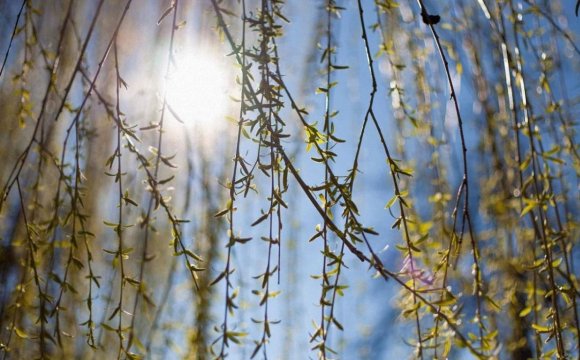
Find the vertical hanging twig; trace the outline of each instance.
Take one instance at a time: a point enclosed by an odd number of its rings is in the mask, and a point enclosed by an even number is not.
[[[440,20],[440,16],[430,14],[427,10],[422,0],[418,0],[422,20],[430,29],[444,67],[450,91],[450,97],[453,102],[458,124],[462,154],[463,178],[458,190],[457,201],[463,196],[463,204],[461,230],[457,247],[457,257],[459,255],[464,234],[465,228],[467,226],[468,235],[471,243],[473,260],[474,290],[476,301],[476,309],[475,318],[479,331],[479,337],[480,347],[484,348],[484,336],[485,328],[482,310],[482,301],[485,295],[484,290],[483,278],[479,261],[479,249],[473,232],[473,228],[470,211],[469,198],[470,197],[469,188],[470,184],[469,179],[467,149],[464,127],[464,123],[462,118],[457,97],[448,62],[435,26]],[[457,206],[453,213],[456,214]]]

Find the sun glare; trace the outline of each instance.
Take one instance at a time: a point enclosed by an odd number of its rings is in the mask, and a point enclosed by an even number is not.
[[[224,58],[215,53],[211,48],[198,47],[193,51],[178,53],[175,57],[175,69],[170,75],[167,82],[167,102],[171,111],[187,126],[205,132],[217,130],[225,123],[224,119],[227,114],[230,103],[229,98],[229,75],[230,69]]]

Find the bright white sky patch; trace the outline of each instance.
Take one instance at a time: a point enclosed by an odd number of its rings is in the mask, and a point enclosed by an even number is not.
[[[175,54],[175,67],[169,76],[167,83],[167,102],[171,108],[185,124],[189,128],[195,128],[201,131],[211,131],[221,127],[225,122],[225,117],[228,113],[228,109],[230,105],[229,90],[231,78],[230,74],[231,66],[226,63],[225,59],[210,48],[202,46],[198,46],[193,49],[179,52]]]

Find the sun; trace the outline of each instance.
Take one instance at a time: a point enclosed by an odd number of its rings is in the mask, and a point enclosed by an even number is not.
[[[212,48],[202,46],[191,50],[181,51],[175,54],[173,68],[167,80],[167,104],[171,113],[188,127],[206,131],[216,130],[221,127],[228,112],[230,104],[229,90],[231,89],[231,68],[220,54]]]

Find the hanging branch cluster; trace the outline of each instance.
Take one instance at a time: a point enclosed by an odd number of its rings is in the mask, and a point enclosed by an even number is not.
[[[161,146],[163,115],[160,123],[140,130],[159,130],[159,140],[154,152],[154,162],[140,152],[136,144],[142,141],[132,126],[127,125],[120,107],[120,88],[127,85],[120,75],[117,47],[117,39],[132,2],[128,0],[121,7],[122,11],[93,74],[89,75],[86,53],[105,1],[98,2],[85,38],[81,39],[76,31],[77,24],[73,18],[74,2],[69,2],[63,19],[55,54],[38,40],[37,17],[42,13],[28,1],[23,1],[24,24],[13,32],[11,42],[24,30],[26,34],[25,59],[32,58],[29,52],[40,52],[49,77],[38,115],[33,114],[29,91],[25,89],[28,71],[36,66],[31,60],[25,60],[21,72],[11,80],[21,83],[23,100],[19,115],[21,127],[25,127],[29,117],[33,117],[34,126],[28,144],[19,155],[4,185],[0,208],[9,203],[16,184],[20,207],[20,211],[28,236],[27,261],[20,264],[23,269],[34,268],[31,279],[25,270],[18,284],[19,292],[24,293],[28,282],[33,280],[37,287],[38,304],[21,297],[7,308],[14,314],[3,350],[7,357],[13,332],[22,339],[38,338],[40,357],[47,358],[51,353],[49,342],[63,347],[62,337],[69,331],[61,327],[61,318],[68,309],[63,305],[67,293],[78,294],[77,281],[70,279],[71,275],[88,269],[87,282],[88,291],[86,299],[88,319],[80,324],[87,329],[87,344],[93,348],[102,347],[102,329],[118,335],[118,357],[135,358],[136,354],[130,351],[133,335],[134,316],[124,306],[126,286],[130,285],[137,289],[135,299],[142,295],[151,305],[153,301],[144,293],[145,285],[141,282],[143,266],[138,280],[128,274],[125,263],[134,249],[124,244],[124,232],[133,225],[124,223],[125,206],[139,206],[123,185],[122,155],[126,152],[135,157],[145,176],[151,196],[147,214],[140,220],[146,235],[152,227],[152,209],[162,208],[171,226],[175,254],[182,255],[194,282],[196,278],[195,272],[203,270],[194,265],[202,259],[184,246],[179,225],[186,221],[176,217],[161,189],[162,185],[169,183],[173,177],[158,180],[160,163],[173,167],[169,159],[158,150]],[[115,152],[105,161],[108,171],[116,164],[116,173],[105,171],[118,185],[118,217],[116,221],[104,220],[105,225],[112,228],[118,239],[117,250],[101,249],[114,257],[113,267],[118,268],[120,282],[117,305],[110,314],[103,313],[98,340],[95,335],[94,290],[102,287],[93,265],[95,234],[88,230],[88,224],[92,221],[84,206],[87,191],[84,185],[88,147],[85,143],[92,141],[91,126],[87,125],[93,100],[98,102],[107,118],[112,119],[117,127]],[[73,28],[80,50],[72,73],[63,79],[59,67],[66,38]],[[113,66],[116,80],[116,101],[110,102],[95,86],[111,53],[115,54]],[[26,314],[21,311],[26,303],[38,309],[39,331],[37,335],[23,329],[18,325]],[[64,127],[64,139],[59,157],[49,148],[58,130],[57,121],[68,117],[71,123]],[[79,76],[84,87],[80,104],[75,108],[70,99]],[[43,204],[46,186],[54,186],[53,205],[45,212]],[[31,169],[33,174],[29,196],[24,195],[22,179],[29,179],[29,168],[36,161],[37,165]],[[141,262],[146,264],[148,255],[145,244]],[[131,326],[126,327],[122,318],[132,316]],[[119,321],[115,327],[106,323],[116,317]],[[84,257],[79,251],[80,239],[85,247]],[[49,102],[56,100],[58,105],[56,109],[49,108]],[[59,248],[68,249],[65,256],[61,256]],[[114,288],[110,287],[109,299],[113,298]],[[54,331],[49,330],[48,323],[54,324]],[[50,174],[55,172],[57,180],[53,181]],[[173,3],[172,11],[177,11],[177,3]],[[176,29],[174,16],[172,36]],[[126,332],[131,335],[126,345]],[[62,233],[67,234],[64,240],[60,238]],[[170,45],[169,54],[174,53]],[[27,216],[28,208],[33,211]]]
[[[172,0],[160,8],[132,3],[60,1],[53,8],[40,1],[27,0],[5,7],[14,13],[14,24],[1,26],[6,49],[0,70],[1,147],[4,167],[0,167],[0,352],[3,358],[103,357],[119,359],[177,355],[195,359],[236,357],[267,358],[281,352],[275,341],[288,331],[278,309],[287,305],[294,312],[298,295],[289,292],[283,276],[299,274],[314,259],[316,270],[309,278],[318,288],[312,328],[303,330],[299,358],[310,352],[321,359],[353,356],[340,339],[352,340],[349,320],[358,315],[339,313],[342,304],[354,309],[352,282],[368,284],[397,301],[396,310],[373,294],[373,335],[363,341],[377,359],[390,350],[377,347],[396,331],[383,329],[393,310],[407,327],[402,337],[418,359],[461,357],[468,352],[476,358],[574,358],[580,354],[580,331],[578,265],[580,152],[577,131],[578,99],[576,74],[580,50],[575,37],[563,20],[571,5],[577,15],[580,4],[527,0],[484,1],[455,0],[446,5],[422,0],[316,1],[297,11],[282,0],[213,0],[200,6]],[[169,78],[177,66],[176,55],[188,32],[182,30],[196,9],[212,16],[196,18],[196,28],[206,28],[218,34],[236,70],[235,118],[230,132],[204,146],[199,131],[185,128],[186,154],[179,153],[170,121],[184,119],[168,98]],[[139,66],[128,43],[144,27],[157,29],[151,53],[162,54],[162,70],[153,70],[165,84],[151,107],[132,104],[127,78]],[[312,43],[296,39],[292,29],[310,9],[315,15]],[[135,25],[132,20],[154,11],[157,21]],[[187,172],[174,170],[186,158]]]
[[[468,143],[448,56],[458,62],[457,70],[462,71],[460,60],[454,51],[449,56],[435,26],[442,20],[439,15],[430,14],[423,3],[419,1],[419,13],[423,23],[431,29],[435,46],[442,60],[443,73],[450,89],[450,95],[458,125],[459,145],[463,168],[463,176],[457,190],[452,216],[446,220],[443,213],[438,217],[442,222],[442,232],[448,239],[448,249],[442,252],[433,277],[416,276],[418,264],[414,259],[414,253],[421,257],[421,246],[429,237],[429,229],[432,225],[421,226],[417,213],[409,206],[409,192],[400,188],[401,176],[406,177],[412,176],[412,170],[404,168],[392,157],[373,108],[378,86],[378,81],[374,71],[372,51],[366,29],[363,4],[358,4],[363,41],[368,60],[372,87],[367,111],[364,119],[353,166],[342,185],[334,174],[330,165],[337,155],[331,151],[333,141],[342,141],[334,136],[333,125],[329,120],[338,113],[330,112],[332,88],[338,84],[330,80],[331,70],[337,70],[332,63],[332,56],[337,49],[331,44],[331,25],[330,16],[327,25],[327,44],[322,57],[326,64],[326,86],[319,87],[317,91],[324,94],[326,99],[325,118],[321,132],[315,125],[304,121],[308,114],[296,104],[281,76],[279,82],[306,134],[307,151],[314,149],[319,154],[311,159],[324,165],[325,181],[321,186],[309,186],[301,177],[290,159],[284,155],[283,145],[278,145],[282,157],[293,176],[323,220],[323,224],[311,240],[321,238],[323,242],[323,270],[321,275],[316,277],[322,282],[323,294],[321,298],[321,324],[310,339],[319,341],[314,347],[322,358],[326,358],[327,347],[325,322],[333,323],[342,328],[332,314],[335,296],[330,302],[325,299],[329,290],[344,289],[344,285],[331,284],[326,270],[328,257],[333,264],[342,264],[342,252],[335,256],[327,246],[329,231],[333,232],[351,252],[363,261],[367,261],[378,270],[379,274],[399,279],[397,275],[385,269],[367,239],[367,234],[375,234],[374,230],[362,226],[357,219],[357,208],[352,196],[353,183],[358,169],[358,157],[363,141],[368,120],[372,122],[382,143],[393,182],[394,196],[387,204],[387,209],[398,203],[399,216],[395,216],[394,228],[402,229],[406,246],[402,257],[407,257],[411,270],[400,274],[410,274],[410,283],[404,284],[411,297],[411,301],[403,313],[414,315],[417,332],[417,355],[423,358],[424,346],[433,350],[436,357],[439,351],[446,357],[453,345],[453,337],[460,339],[459,344],[467,347],[478,356],[492,355],[496,350],[498,332],[484,311],[484,303],[495,313],[500,308],[487,289],[481,265],[481,251],[476,238],[471,212]],[[458,266],[464,238],[468,238],[472,255],[473,293],[475,304],[473,319],[477,329],[477,335],[469,334],[470,341],[456,328],[464,315],[457,305],[459,297],[448,289],[449,272]],[[396,93],[397,106],[416,129],[420,125],[411,107],[405,103],[403,86],[396,80],[389,90]],[[372,27],[380,29],[383,39],[383,50],[397,79],[397,73],[406,67],[398,64],[393,50],[394,42],[387,42],[383,23],[379,14],[377,24]],[[346,228],[341,232],[335,222],[331,208],[336,204],[342,205]],[[439,183],[440,189],[431,200],[443,209],[450,197],[443,192],[444,183]],[[423,333],[421,314],[436,313],[431,329]],[[393,11],[398,5],[393,2],[377,2],[377,14]],[[439,290],[425,298],[421,293],[430,293],[434,278],[442,279]],[[233,48],[237,49],[223,21],[218,24]],[[343,9],[330,2],[324,6],[329,14]],[[559,336],[555,337],[557,346],[554,350],[562,356],[565,352]],[[370,258],[354,246],[358,242],[366,243]],[[558,322],[559,305],[553,300],[554,320]],[[545,243],[541,246],[547,250],[546,258],[552,263],[549,243]],[[553,328],[554,334],[559,334],[562,325],[557,322]],[[431,126],[432,145],[437,145]],[[421,281],[426,285],[419,289],[416,281]],[[435,160],[433,167],[442,167],[441,163]],[[221,8],[214,6],[219,19]],[[529,205],[523,214],[527,214],[531,209]],[[413,214],[414,219],[410,221],[408,213]],[[570,146],[570,152],[574,153],[575,146]],[[330,315],[326,315],[325,307],[329,308]],[[319,199],[314,195],[320,190]],[[412,227],[418,234],[411,234]],[[572,309],[576,312],[575,304]]]

